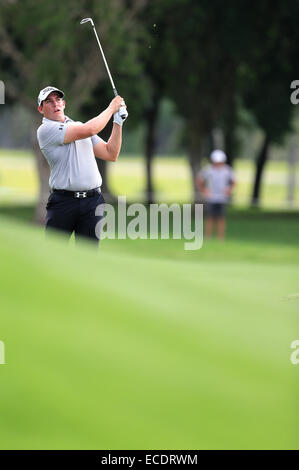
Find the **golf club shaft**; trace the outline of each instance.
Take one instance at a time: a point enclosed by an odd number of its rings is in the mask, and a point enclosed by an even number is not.
[[[101,46],[97,32],[95,28],[94,24],[92,24],[93,29],[99,46],[104,62],[112,87],[114,95],[115,96],[119,95],[118,94],[109,69],[103,50]],[[123,120],[124,119],[127,117],[127,112],[125,106],[121,106],[119,110],[119,113]]]
[[[95,28],[94,24],[92,24],[93,29],[99,46],[106,69],[111,83],[114,95],[115,96],[119,95],[118,94],[114,83],[108,66],[103,50],[101,46],[97,32]]]
[[[90,18],[85,18],[87,19],[83,19],[80,23],[82,24],[86,22],[91,22],[92,28],[93,26],[94,33],[96,37],[102,56],[108,75],[112,86],[113,92],[115,97],[119,95],[117,91],[113,80],[104,54],[95,26],[93,20]],[[121,106],[118,111],[122,119],[126,118],[128,114],[125,106]]]

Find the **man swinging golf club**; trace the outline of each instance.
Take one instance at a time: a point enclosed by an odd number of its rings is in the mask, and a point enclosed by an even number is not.
[[[41,125],[37,131],[37,137],[40,148],[50,167],[50,176],[49,183],[51,191],[47,204],[46,229],[62,230],[70,235],[74,232],[76,237],[86,237],[98,242],[95,227],[103,216],[95,215],[96,206],[105,203],[101,190],[102,179],[94,157],[109,161],[116,161],[120,152],[122,137],[122,126],[125,119],[119,115],[119,109],[126,106],[122,96],[116,96],[102,113],[85,123],[75,122],[64,114],[65,104],[63,91],[51,86],[49,86],[40,91],[38,98],[38,111],[44,116]],[[113,131],[107,143],[97,135],[107,124],[113,115]]]
[[[120,152],[122,137],[122,125],[128,115],[123,98],[118,95],[102,48],[92,18],[85,18],[80,23],[91,23],[113,90],[115,97],[103,112],[85,123],[74,122],[64,114],[65,104],[63,92],[57,88],[49,86],[40,91],[38,98],[38,111],[44,115],[43,121],[37,132],[37,137],[40,148],[48,162],[51,170],[49,183],[51,190],[47,206],[46,228],[62,230],[70,235],[75,231],[75,236],[83,236],[97,241],[96,226],[103,216],[95,215],[96,207],[105,202],[100,190],[102,181],[94,156],[104,160],[116,161]],[[114,117],[112,133],[107,143],[97,136],[97,135],[108,123],[113,114]]]

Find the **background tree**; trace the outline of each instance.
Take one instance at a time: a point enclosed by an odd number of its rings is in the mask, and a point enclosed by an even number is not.
[[[140,107],[145,130],[144,135],[144,147],[145,163],[146,179],[145,198],[147,203],[150,204],[154,202],[154,190],[152,168],[152,162],[154,154],[156,150],[156,136],[161,102],[165,94],[165,82],[167,74],[165,69],[164,52],[161,46],[163,42],[163,24],[166,20],[159,18],[160,24],[156,25],[156,19],[152,11],[152,5],[150,1],[145,1],[143,6],[140,10],[138,17],[138,22],[143,29],[143,36],[139,44],[139,60],[142,64],[143,74],[142,78],[146,92],[145,93]]]
[[[159,35],[155,44],[155,62],[158,66],[157,70],[158,80],[154,78],[153,82],[156,86],[161,81],[166,93],[175,103],[180,114],[184,117],[186,124],[186,141],[196,201],[198,197],[195,184],[195,176],[201,165],[203,157],[207,156],[213,147],[213,129],[218,126],[223,130],[225,149],[228,154],[229,164],[233,162],[238,146],[236,131],[238,124],[239,106],[245,106],[255,115],[258,125],[265,130],[266,137],[257,161],[257,167],[253,199],[256,199],[270,141],[279,142],[289,127],[292,112],[288,96],[290,82],[295,76],[293,64],[295,60],[297,39],[296,19],[298,15],[298,6],[267,1],[232,1],[223,6],[223,2],[203,0],[199,3],[195,0],[152,0],[149,10],[148,25],[156,22]]]
[[[132,26],[134,8],[127,10],[127,2],[119,0],[86,1],[68,0],[61,2],[40,2],[36,0],[16,0],[12,2],[2,2],[0,6],[0,64],[2,71],[2,78],[5,83],[7,95],[13,100],[22,103],[30,113],[32,124],[32,145],[36,160],[40,185],[40,192],[35,217],[36,222],[42,222],[44,218],[45,205],[49,192],[48,182],[49,176],[48,164],[39,150],[36,138],[36,130],[42,120],[36,109],[38,91],[49,83],[66,91],[67,111],[74,119],[82,118],[81,108],[93,102],[93,94],[99,84],[107,80],[105,67],[101,66],[98,47],[90,29],[79,24],[82,17],[93,16],[99,35],[111,67],[118,65],[113,69],[126,76],[126,83],[135,80],[138,75],[136,56],[136,41],[135,30]],[[97,103],[97,114],[108,104],[112,96],[105,102]],[[137,2],[129,2],[136,7]],[[114,72],[116,84],[118,76]]]
[[[254,114],[258,126],[263,130],[264,136],[260,149],[256,157],[256,167],[252,190],[251,201],[252,206],[259,206],[262,176],[269,157],[270,143],[281,143],[284,136],[291,128],[291,121],[295,108],[290,101],[290,83],[299,73],[297,57],[297,46],[299,38],[297,24],[297,19],[299,12],[299,6],[297,2],[286,3],[264,1],[257,4],[258,11],[253,24],[253,43],[249,57],[242,71],[243,80],[242,91],[245,105]]]
[[[213,129],[223,120],[223,116],[230,110],[235,102],[238,80],[238,68],[250,41],[250,36],[244,29],[249,31],[243,4],[241,7],[237,1],[232,1],[223,8],[223,2],[218,1],[210,2],[206,0],[199,2],[192,0],[184,1],[154,0],[151,4],[153,18],[155,18],[158,26],[162,21],[163,39],[160,44],[160,48],[163,52],[166,87],[166,92],[174,101],[180,114],[184,117],[186,124],[186,131],[187,147],[192,177],[195,200],[198,200],[195,178],[203,158],[209,154],[212,146],[211,137]],[[236,116],[235,110],[230,116]],[[230,129],[231,135],[234,130]]]

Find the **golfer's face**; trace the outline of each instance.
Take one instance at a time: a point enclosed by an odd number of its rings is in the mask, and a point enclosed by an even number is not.
[[[57,92],[51,92],[45,100],[43,101],[42,112],[46,118],[53,120],[57,120],[59,121],[64,120],[64,114],[65,102]]]

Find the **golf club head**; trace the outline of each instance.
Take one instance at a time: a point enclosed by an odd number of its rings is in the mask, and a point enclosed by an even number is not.
[[[85,18],[81,20],[80,23],[81,24],[88,23],[86,22],[91,22],[92,26],[94,26],[94,24],[92,18]]]

